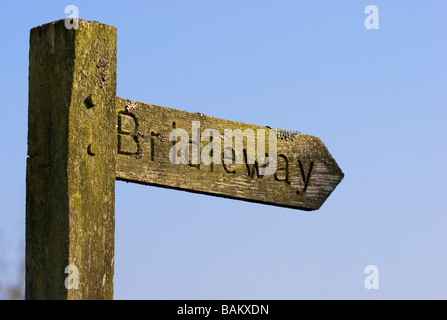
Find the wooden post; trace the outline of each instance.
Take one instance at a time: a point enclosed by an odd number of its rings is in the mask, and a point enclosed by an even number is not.
[[[79,29],[67,29],[64,19],[31,29],[30,39],[29,104],[26,215],[26,299],[113,299],[115,179],[303,210],[317,210],[345,176],[326,147],[319,138],[291,131],[243,123],[122,99],[116,97],[117,39],[117,28],[94,22],[78,20]],[[256,149],[263,163],[249,160],[248,139],[254,147],[254,131],[272,136],[272,147]],[[171,160],[178,153],[174,147],[178,134],[170,135],[175,130],[182,133],[181,142],[184,153],[194,152],[179,163]],[[197,162],[201,143],[213,141],[212,148],[202,148],[203,153],[212,157],[212,161]],[[274,170],[265,175],[265,157],[273,158]],[[201,126],[214,134],[201,140]],[[265,143],[265,135],[256,136],[257,143]],[[226,130],[241,132],[238,137]],[[246,133],[247,148],[242,147]],[[231,145],[226,146],[227,138]]]
[[[27,164],[26,231],[26,299],[113,299],[114,249],[114,226],[116,127],[115,102],[116,93],[117,41],[117,28],[95,22],[79,21],[79,29],[66,29],[64,19],[31,29],[30,38],[28,159]]]

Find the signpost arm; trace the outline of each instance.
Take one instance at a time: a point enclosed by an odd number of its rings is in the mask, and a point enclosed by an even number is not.
[[[29,97],[29,113],[26,206],[26,299],[113,299],[114,249],[114,226],[116,127],[115,104],[116,91],[117,43],[117,31],[114,27],[98,23],[79,20],[78,29],[66,29],[64,19],[31,29],[30,38]]]

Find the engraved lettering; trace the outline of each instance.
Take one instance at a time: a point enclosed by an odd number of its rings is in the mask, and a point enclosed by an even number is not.
[[[200,143],[197,147],[197,142],[192,139],[189,139],[189,142],[191,146],[191,155],[193,152],[195,148],[197,150],[196,155],[192,156],[194,160],[195,158],[196,160],[197,154],[200,158]],[[200,170],[200,165],[201,167],[200,160],[197,164],[193,164],[192,161],[188,163],[188,166],[196,168],[199,170]],[[199,133],[199,138],[200,136],[200,132]],[[200,131],[200,127],[199,130]]]
[[[283,181],[288,184],[290,185],[289,172],[289,161],[286,155],[282,154],[279,154],[278,157],[278,163],[284,162],[283,163],[285,164],[283,166],[279,166],[276,170],[275,174],[274,175],[274,179],[277,181]],[[279,176],[278,173],[280,172],[284,172],[284,174],[283,176]]]
[[[232,147],[228,147],[228,152],[225,152],[225,149],[224,152],[222,154],[222,164],[225,171],[230,174],[235,174],[236,172],[236,170],[229,170],[226,163],[232,163],[235,159],[235,152],[233,148]],[[229,159],[226,159],[225,157],[231,155]],[[228,162],[226,161],[228,160]]]
[[[235,155],[235,164],[244,164],[244,159],[246,163],[251,164],[255,164],[255,135],[253,129],[247,129],[243,131],[239,129],[224,129],[224,135],[225,138],[224,143],[224,152],[230,152],[228,148],[232,148],[233,144],[232,142],[234,136],[235,144],[235,149],[234,147]],[[246,138],[247,142],[248,155],[244,155],[247,153],[243,148],[243,140],[244,136]],[[224,159],[227,160],[226,164],[230,164],[231,155],[227,154]]]
[[[127,111],[122,111],[118,113],[118,148],[117,153],[125,155],[141,155],[142,151],[139,140],[138,127],[138,121],[135,115]]]
[[[203,147],[201,154],[201,160],[205,165],[209,165],[213,163],[220,164],[221,159],[220,158],[221,143],[219,130],[214,129],[205,129],[200,140],[205,142],[209,141],[211,142]],[[213,152],[217,150],[219,152]]]
[[[305,175],[304,167],[300,159],[298,162],[300,169],[301,175],[304,183],[304,187],[302,193],[305,193],[308,187],[314,163],[313,160],[310,164],[309,169],[306,176],[306,173]],[[297,191],[297,194],[299,194],[299,191]]]
[[[172,143],[172,146],[170,150],[169,157],[171,163],[176,164],[189,164],[189,135],[185,130],[181,129],[174,129],[170,132],[169,139]],[[180,139],[178,142],[178,137]],[[180,156],[179,154],[180,151]]]
[[[151,161],[154,161],[155,151],[155,137],[157,137],[160,135],[152,131],[151,134],[150,140],[151,146]]]
[[[264,176],[260,174],[259,170],[259,166],[257,161],[255,159],[254,164],[249,164],[247,153],[247,151],[248,150],[244,149],[243,150],[244,159],[247,170],[248,175],[250,178],[254,178],[255,170],[257,178],[261,178]]]

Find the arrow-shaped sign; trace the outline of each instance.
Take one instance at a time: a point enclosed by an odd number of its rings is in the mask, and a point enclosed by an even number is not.
[[[295,132],[220,119],[198,113],[194,113],[117,98],[116,102],[118,146],[116,160],[116,178],[120,180],[188,191],[223,197],[305,210],[315,210],[319,208],[343,178],[342,172],[323,143],[319,138]],[[257,152],[259,144],[264,143],[267,156],[272,146],[268,139],[270,133],[274,135],[276,146],[276,165],[259,160]],[[239,141],[236,133],[241,133]],[[263,133],[260,140],[258,134]]]

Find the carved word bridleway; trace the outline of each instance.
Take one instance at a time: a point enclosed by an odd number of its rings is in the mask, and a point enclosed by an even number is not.
[[[204,115],[117,98],[116,103],[117,125],[117,144],[116,171],[117,179],[126,181],[158,186],[262,203],[307,210],[318,209],[342,179],[343,173],[319,138],[294,132],[220,119]],[[231,148],[224,147],[225,129],[258,131],[262,129],[271,130],[275,133],[277,146],[276,169],[273,174],[263,175],[261,169],[266,165],[256,160],[251,162],[247,149],[247,139],[243,139],[242,163],[236,162],[237,144],[235,138]],[[204,137],[200,138],[200,129],[204,132],[207,127],[218,131],[222,140],[219,160],[207,164],[191,161],[193,148],[199,144],[203,152],[209,142],[204,142]],[[170,158],[173,148],[177,142],[170,139],[171,132],[179,127],[189,132],[188,163],[173,164]],[[270,152],[267,132],[265,146],[266,156]],[[200,123],[199,132],[195,132],[195,123]],[[230,153],[231,160],[225,161]]]

